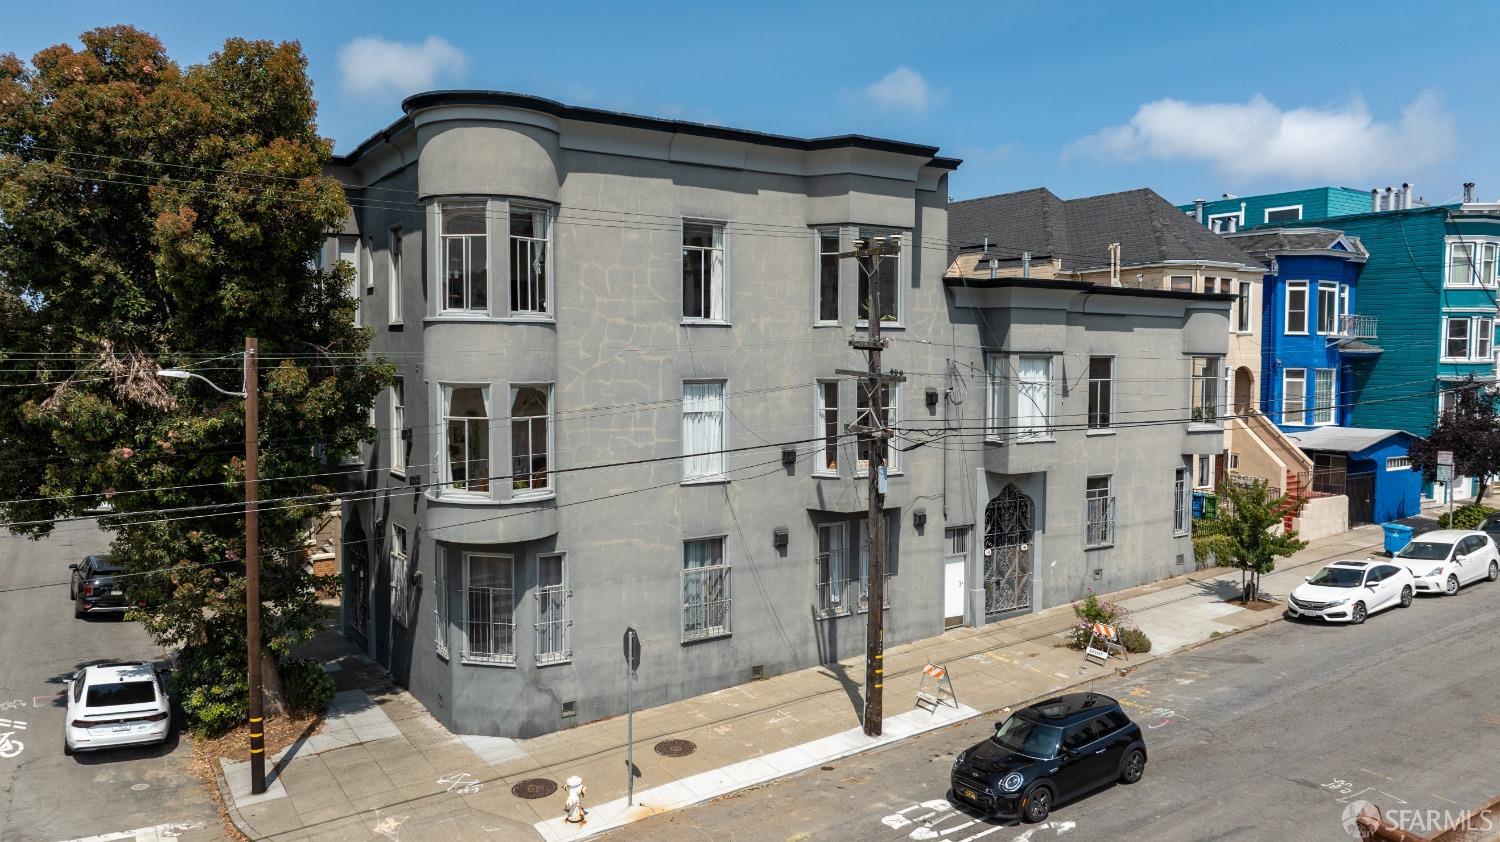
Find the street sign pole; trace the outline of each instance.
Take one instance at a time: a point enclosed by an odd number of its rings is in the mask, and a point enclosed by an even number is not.
[[[1448,527],[1453,529],[1453,513],[1454,503],[1453,480],[1453,451],[1438,451],[1437,455],[1438,477],[1444,483],[1448,501]]]
[[[624,654],[627,672],[627,806],[633,806],[633,787],[635,772],[633,761],[633,690],[640,659],[640,644],[637,632],[631,627],[627,627],[624,637]]]

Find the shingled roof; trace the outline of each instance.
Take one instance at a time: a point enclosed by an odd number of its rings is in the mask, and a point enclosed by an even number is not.
[[[1250,256],[1175,207],[1154,191],[1146,188],[1063,201],[1044,187],[1029,190],[949,203],[949,263],[961,252],[981,246],[988,237],[992,257],[1014,258],[1029,250],[1035,258],[1046,256],[1061,259],[1063,271],[1093,269],[1108,266],[1108,244],[1120,242],[1122,266],[1155,264],[1167,261],[1203,261],[1257,265]]]
[[[1273,255],[1291,252],[1331,251],[1341,238],[1348,247],[1350,256],[1361,261],[1368,258],[1368,253],[1359,238],[1334,229],[1313,227],[1297,227],[1293,228],[1258,228],[1245,232],[1226,235],[1230,241],[1250,255],[1268,264]]]

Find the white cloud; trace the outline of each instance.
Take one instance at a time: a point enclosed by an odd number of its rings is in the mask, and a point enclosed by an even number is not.
[[[934,93],[925,79],[921,74],[903,65],[897,67],[885,76],[865,88],[864,93],[867,98],[882,107],[919,112],[925,112],[934,99]]]
[[[430,36],[420,43],[407,43],[387,40],[376,35],[355,38],[340,49],[339,64],[343,89],[349,93],[363,97],[402,96],[434,88],[440,77],[459,77],[466,71],[468,60],[464,51],[438,36]]]
[[[1442,160],[1454,147],[1455,127],[1438,91],[1426,91],[1406,106],[1398,122],[1379,122],[1372,117],[1363,100],[1357,97],[1343,106],[1282,109],[1258,94],[1246,103],[1190,103],[1168,98],[1142,105],[1127,124],[1111,127],[1072,143],[1064,151],[1064,159],[1080,153],[1106,160],[1137,161],[1143,159],[1204,162],[1213,166],[1227,179],[1242,181],[1273,177],[1313,180],[1361,180],[1395,171],[1396,175]]]

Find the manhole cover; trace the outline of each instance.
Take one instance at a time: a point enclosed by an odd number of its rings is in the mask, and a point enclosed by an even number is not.
[[[696,744],[690,741],[682,739],[669,739],[657,743],[654,747],[655,752],[666,757],[683,757],[692,754],[696,749]]]
[[[547,797],[555,793],[558,787],[553,780],[542,778],[525,779],[511,787],[512,794],[519,798],[526,799],[538,799]]]

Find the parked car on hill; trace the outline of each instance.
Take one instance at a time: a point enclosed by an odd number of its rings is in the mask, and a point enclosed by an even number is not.
[[[1486,579],[1493,581],[1500,579],[1500,554],[1493,540],[1486,532],[1478,530],[1439,530],[1422,534],[1394,555],[1393,561],[1403,565],[1411,572],[1417,592],[1456,595],[1462,586]]]
[[[123,590],[123,585],[117,577],[121,570],[107,555],[88,555],[80,563],[69,565],[71,573],[70,598],[74,603],[74,617],[80,619],[91,613],[124,613],[128,608]]]
[[[71,755],[76,751],[104,749],[130,745],[158,744],[166,741],[170,735],[171,709],[165,682],[159,672],[148,662],[130,662],[89,666],[74,674],[68,683],[66,717],[64,721],[64,754]]]
[[[958,753],[952,769],[950,798],[988,815],[1040,823],[1055,805],[1116,781],[1132,785],[1142,777],[1147,758],[1142,729],[1131,721],[1114,698],[1096,693],[1073,693],[1049,699],[1020,710],[997,724],[995,735]]]
[[[1409,607],[1413,601],[1415,590],[1412,573],[1402,565],[1381,560],[1347,560],[1333,562],[1306,579],[1304,584],[1297,586],[1289,596],[1287,615],[1290,619],[1307,618],[1334,622],[1363,623],[1369,615],[1391,607]]]

